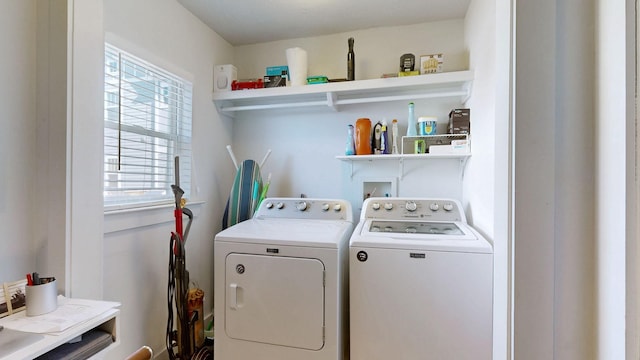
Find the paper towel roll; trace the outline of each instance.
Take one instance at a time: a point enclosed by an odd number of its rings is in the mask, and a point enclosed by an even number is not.
[[[297,86],[306,85],[307,81],[307,52],[303,49],[299,47],[292,48],[286,49],[286,55],[288,66],[289,74],[291,81],[291,86]]]

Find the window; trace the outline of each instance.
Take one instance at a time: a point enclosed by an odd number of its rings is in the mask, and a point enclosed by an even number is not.
[[[180,185],[186,198],[190,191],[191,151],[192,84],[147,62],[106,44],[105,49],[104,137],[104,198],[105,208],[137,206],[166,202],[174,200],[171,184],[175,184],[175,156],[179,157],[179,167]]]

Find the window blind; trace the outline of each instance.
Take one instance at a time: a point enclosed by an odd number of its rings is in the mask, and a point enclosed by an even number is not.
[[[180,186],[185,192],[184,198],[190,193],[191,174],[192,96],[192,85],[183,79],[106,43],[105,52],[104,136],[104,198],[105,208],[143,206],[175,200],[171,187],[175,182],[175,156],[179,157]]]

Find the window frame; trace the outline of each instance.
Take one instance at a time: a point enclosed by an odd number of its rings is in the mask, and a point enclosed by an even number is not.
[[[175,183],[174,157],[178,155],[180,164],[179,172],[180,176],[179,183],[184,192],[185,197],[189,196],[191,188],[192,135],[193,113],[193,85],[191,81],[152,62],[132,54],[114,43],[106,41],[104,53],[104,110],[103,127],[105,131],[103,153],[104,161],[103,196],[105,212],[139,208],[153,207],[166,204],[172,204],[175,200],[170,186]],[[161,154],[167,157],[163,160],[158,160],[149,155],[153,150],[144,150],[144,158],[151,162],[164,161],[164,172],[145,174],[153,179],[136,180],[153,185],[148,186],[144,185],[136,192],[143,195],[126,195],[123,184],[127,182],[118,175],[114,180],[112,174],[125,174],[130,177],[133,173],[114,169],[111,161],[113,154],[107,151],[109,147],[113,148],[113,138],[108,135],[109,131],[118,133],[118,155],[115,166],[122,164],[122,150],[121,138],[123,133],[130,136],[135,135],[145,139],[133,143],[143,146],[158,147],[167,151]],[[147,119],[141,120],[157,128],[142,127],[123,119],[123,100],[141,97],[139,94],[123,96],[123,83],[128,79],[137,78],[124,75],[123,58],[128,66],[135,69],[132,75],[138,75],[137,80],[145,82],[152,92],[146,100],[152,110],[139,112],[147,117],[151,116],[151,120]],[[170,120],[159,122],[156,112],[162,105],[166,103]],[[151,165],[140,167],[144,170],[161,168]],[[113,107],[112,97],[116,92],[117,103]],[[118,118],[111,118],[115,106]],[[110,62],[109,51],[117,56]],[[110,183],[119,184],[117,188],[109,188]],[[165,127],[169,131],[161,131],[156,127]],[[135,88],[131,83],[126,83],[132,88],[135,92]],[[167,144],[156,145],[159,141]],[[173,94],[169,100],[169,93]]]

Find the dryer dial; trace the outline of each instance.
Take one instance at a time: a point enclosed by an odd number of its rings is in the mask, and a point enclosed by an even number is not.
[[[388,202],[390,203],[385,203],[384,205],[384,209],[387,210],[392,210],[393,208],[393,203]]]
[[[277,209],[283,209],[284,207],[285,206],[283,202],[278,202],[276,205]]]
[[[340,212],[342,209],[341,204],[336,204],[335,206],[334,204],[333,210],[336,212]]]
[[[451,203],[446,203],[443,205],[443,209],[448,212],[453,210],[454,208],[453,204]]]
[[[410,212],[414,212],[417,208],[417,206],[416,202],[412,201],[407,201],[405,205],[405,209]]]
[[[431,203],[429,207],[432,211],[437,211],[439,209],[439,205],[436,203]]]
[[[271,202],[267,202],[265,206],[266,206],[267,209],[272,209],[274,206],[275,205]]]
[[[327,211],[330,209],[330,205],[328,203],[324,203],[322,206],[322,211],[326,212]]]
[[[296,204],[296,206],[297,210],[301,211],[305,211],[308,207],[308,206],[306,201],[302,201]]]
[[[372,203],[372,209],[376,211],[380,209],[380,203]]]

